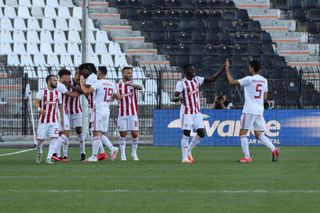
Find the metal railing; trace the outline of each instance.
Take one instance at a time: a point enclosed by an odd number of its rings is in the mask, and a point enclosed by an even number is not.
[[[49,74],[57,74],[59,67],[14,67],[0,66],[0,135],[30,135],[32,134],[30,109],[25,95],[26,85],[30,85],[32,101],[33,101],[38,90],[46,86],[45,77]],[[145,135],[153,135],[153,109],[176,109],[180,107],[179,103],[170,102],[176,84],[182,77],[181,71],[171,67],[149,66],[144,67],[134,67],[133,78],[143,85],[144,89],[138,93],[139,116],[140,126],[140,134]],[[320,95],[319,90],[320,80],[319,78],[320,70],[313,69],[308,72],[299,71],[294,75],[283,73],[277,76],[261,73],[267,76],[269,83],[269,96],[274,99],[276,108],[281,109],[309,109],[320,108]],[[202,109],[212,109],[215,100],[220,92],[225,92],[228,96],[229,101],[232,102],[235,108],[242,108],[243,104],[243,92],[241,88],[229,87],[224,75],[219,80],[212,84],[208,85],[203,85],[201,89],[201,105]],[[117,135],[117,127],[116,123],[118,114],[118,105],[115,101],[111,106],[110,127],[109,134]],[[122,78],[121,73],[121,68],[108,67],[108,78],[116,83]],[[34,108],[34,118],[36,123],[38,116],[36,110]],[[74,74],[76,69],[75,67],[69,67],[70,71]],[[234,75],[238,78],[240,74],[234,70]],[[214,72],[203,75],[205,76],[214,74]],[[199,76],[203,76],[200,72]]]

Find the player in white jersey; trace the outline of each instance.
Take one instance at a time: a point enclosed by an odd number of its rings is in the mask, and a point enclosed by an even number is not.
[[[61,69],[58,74],[59,78],[59,81],[57,85],[57,89],[62,95],[62,99],[64,107],[64,126],[60,126],[59,130],[60,134],[60,136],[58,140],[58,145],[56,150],[54,154],[54,156],[58,157],[63,161],[69,161],[68,155],[68,151],[69,139],[71,127],[70,121],[71,117],[69,114],[70,114],[70,107],[73,111],[74,106],[69,105],[74,103],[70,101],[72,100],[70,99],[78,99],[81,94],[76,91],[70,91],[71,83],[70,85],[71,79],[71,73],[69,70],[65,69]],[[85,158],[85,143],[84,136],[82,133],[80,136],[78,135],[80,147],[80,160],[84,160]],[[80,118],[76,120],[80,123],[76,126],[82,125],[81,118],[83,117],[79,116]],[[62,146],[63,153],[63,157],[60,157],[60,150]],[[77,104],[79,105],[78,101]],[[77,109],[80,107],[76,108]]]
[[[62,127],[64,122],[64,116],[61,95],[56,89],[58,80],[56,76],[52,75],[48,75],[46,78],[47,88],[39,90],[36,96],[35,102],[35,106],[38,110],[39,114],[39,118],[37,132],[37,155],[36,162],[40,163],[42,159],[42,149],[44,140],[49,137],[50,139],[50,143],[46,163],[50,164],[54,163],[51,160],[52,158],[57,161],[61,160],[53,155],[56,148],[59,135],[58,132],[59,125],[58,122],[58,109],[60,113],[60,120]]]
[[[121,160],[126,162],[126,155],[125,151],[126,147],[126,139],[127,131],[131,131],[132,141],[132,150],[131,155],[134,161],[139,161],[137,154],[139,131],[138,111],[137,96],[137,90],[141,90],[143,87],[136,82],[132,80],[132,68],[128,67],[124,67],[122,70],[122,80],[117,84],[117,88],[120,95],[119,108],[118,122],[117,124],[119,131],[120,136],[119,141],[121,153]]]
[[[226,64],[226,73],[228,81],[230,85],[239,85],[244,87],[244,91],[245,101],[243,109],[240,123],[241,127],[240,132],[240,137],[242,149],[244,157],[240,159],[240,163],[246,163],[254,161],[250,158],[248,137],[247,135],[248,131],[253,130],[257,139],[258,139],[266,146],[271,150],[272,154],[272,161],[278,161],[279,152],[269,139],[264,133],[266,127],[265,122],[263,115],[264,111],[264,103],[267,99],[268,85],[268,81],[263,76],[259,75],[260,65],[260,61],[254,59],[249,61],[249,68],[250,76],[248,76],[238,80],[233,79],[229,69],[229,63],[227,59]]]
[[[224,72],[224,68],[212,76],[207,78],[196,76],[194,68],[191,64],[187,64],[183,66],[183,71],[185,74],[185,78],[181,80],[177,83],[174,95],[171,101],[182,101],[180,113],[181,127],[183,131],[183,135],[181,143],[182,157],[182,163],[194,163],[195,161],[192,155],[192,149],[199,144],[205,135],[205,131],[204,127],[202,114],[200,112],[200,87],[203,83],[206,84],[211,83],[217,80]],[[192,130],[197,133],[193,138],[189,145],[189,141],[190,135]]]
[[[107,133],[109,121],[110,113],[110,109],[109,109],[111,102],[115,99],[119,100],[120,97],[117,91],[114,83],[106,79],[106,70],[99,70],[98,74],[99,80],[91,86],[89,88],[85,86],[85,80],[83,76],[80,77],[80,82],[81,88],[84,94],[94,94],[93,99],[93,111],[91,117],[93,137],[92,148],[92,156],[86,160],[90,162],[95,162],[99,160],[107,159],[107,154],[106,154],[102,145],[102,140],[108,140],[109,142],[107,145],[111,152],[111,160],[115,160],[118,152],[118,148],[114,147],[103,133]]]

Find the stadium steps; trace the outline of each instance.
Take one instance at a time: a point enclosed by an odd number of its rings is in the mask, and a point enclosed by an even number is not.
[[[100,25],[100,29],[106,31],[115,42],[119,43],[124,52],[126,53],[128,58],[128,62],[135,65],[166,65],[171,64],[164,55],[159,55],[157,50],[153,48],[153,43],[145,43],[145,38],[140,31],[134,31],[128,20],[124,19],[121,19],[117,9],[108,6],[110,5],[108,4],[97,3],[102,1],[89,1],[89,7],[90,17],[96,21]],[[94,7],[90,7],[90,5],[94,5]]]
[[[234,0],[237,7],[243,9],[247,9],[249,17],[260,22],[262,29],[271,34],[272,40],[275,44],[276,51],[279,55],[284,56],[289,66],[297,67],[318,66],[319,64],[319,44],[308,44],[308,34],[304,32],[296,32],[296,20],[284,20],[281,14],[281,10],[270,9],[270,0]]]

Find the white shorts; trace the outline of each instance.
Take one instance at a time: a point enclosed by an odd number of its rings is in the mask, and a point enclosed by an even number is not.
[[[66,114],[64,114],[64,127],[61,126],[60,117],[59,120],[59,125],[58,123],[59,127],[59,132],[61,132],[65,130],[68,131],[70,131],[70,125],[69,116]]]
[[[120,116],[119,115],[117,124],[118,128],[118,131],[138,131],[139,129],[139,123],[138,116]]]
[[[40,123],[38,124],[37,133],[37,139],[45,139],[49,137],[50,138],[58,138],[59,136],[59,127],[58,123]]]
[[[201,113],[195,114],[188,114],[180,113],[181,127],[182,130],[193,130],[195,131],[199,129],[204,128],[203,119],[203,118]]]
[[[69,118],[70,126],[71,128],[82,127],[83,122],[82,124],[83,115],[82,113],[78,113],[76,114],[69,114]]]
[[[266,124],[263,115],[251,114],[246,113],[242,113],[240,120],[240,129],[250,130],[261,131],[261,132],[265,131],[266,127]]]
[[[99,131],[107,133],[106,132],[108,131],[108,127],[109,123],[110,112],[100,111],[95,111],[97,112],[93,112],[91,116],[92,123],[91,124],[91,130],[94,131]]]

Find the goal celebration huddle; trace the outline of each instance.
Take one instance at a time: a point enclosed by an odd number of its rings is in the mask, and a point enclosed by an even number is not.
[[[132,145],[131,156],[134,161],[139,161],[137,151],[139,140],[138,97],[137,90],[143,90],[143,86],[133,80],[133,69],[125,66],[121,71],[123,79],[117,83],[108,80],[107,69],[103,67],[99,67],[97,72],[94,65],[90,63],[80,65],[75,77],[71,79],[71,72],[65,69],[59,70],[58,77],[54,75],[48,75],[46,79],[47,87],[38,91],[34,105],[39,113],[39,118],[37,132],[37,142],[36,146],[37,152],[36,162],[41,163],[42,157],[44,140],[49,139],[49,148],[46,163],[51,164],[55,161],[69,162],[68,146],[71,129],[75,129],[80,147],[80,160],[86,162],[95,162],[109,158],[104,146],[108,149],[112,161],[116,160],[119,151],[122,161],[126,161],[126,140],[127,132],[131,131]],[[229,68],[229,62],[227,58],[222,69],[210,77],[203,77],[197,76],[194,67],[190,64],[186,64],[182,69],[185,77],[177,82],[172,101],[181,103],[180,115],[182,134],[181,145],[182,163],[187,164],[195,163],[196,159],[192,153],[193,149],[199,144],[206,134],[200,107],[200,85],[213,83],[223,75],[226,75],[229,86],[242,86],[244,90],[244,104],[240,122],[240,135],[239,141],[244,156],[238,162],[249,163],[253,161],[249,151],[248,132],[253,130],[256,138],[269,149],[272,155],[272,161],[278,161],[279,151],[264,133],[267,126],[263,116],[264,104],[267,99],[268,87],[268,80],[259,75],[260,61],[253,59],[249,61],[248,76],[238,80],[234,79]],[[119,148],[115,147],[108,137],[108,132],[110,113],[110,106],[114,100],[119,102],[117,128],[119,132]],[[92,147],[92,153],[90,157],[86,158],[85,135],[82,127],[88,123],[83,123],[82,104],[82,98],[87,98],[90,128],[90,140]],[[197,134],[190,140],[191,131]]]

